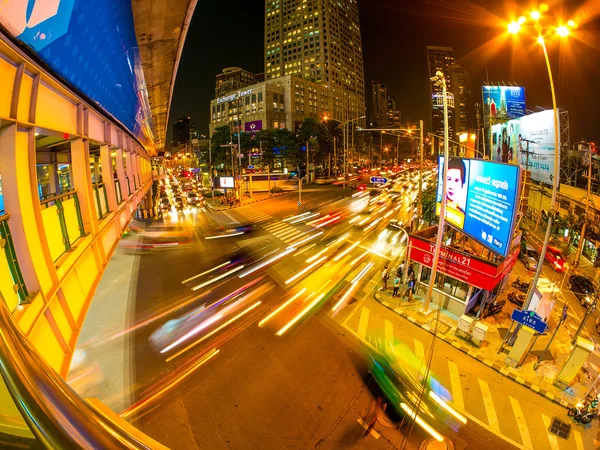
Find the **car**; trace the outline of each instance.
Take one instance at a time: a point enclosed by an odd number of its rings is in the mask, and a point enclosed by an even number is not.
[[[564,272],[566,269],[565,265],[566,261],[562,256],[562,251],[556,247],[549,245],[546,252],[545,259],[552,267],[556,272]]]
[[[170,202],[168,198],[162,198],[159,206],[161,211],[170,211],[172,207]]]
[[[202,201],[202,197],[197,195],[195,192],[189,192],[187,196],[187,200],[188,204],[193,205],[197,205]]]
[[[527,270],[536,270],[539,259],[539,256],[536,250],[529,246],[526,246],[525,251],[520,251],[518,258],[522,261],[524,265]]]
[[[164,198],[168,198],[168,195],[166,191],[161,191],[159,195],[161,199]]]
[[[590,303],[592,301],[591,299],[595,293],[595,288],[593,282],[586,277],[581,275],[570,275],[568,282],[568,289],[575,295],[582,305],[587,306],[586,304]]]
[[[174,201],[176,209],[181,210],[185,207],[182,197],[177,196],[177,197],[174,198]]]

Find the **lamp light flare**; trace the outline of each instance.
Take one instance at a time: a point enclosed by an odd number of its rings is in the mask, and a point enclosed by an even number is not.
[[[517,34],[520,30],[521,29],[521,25],[517,22],[513,21],[514,22],[509,23],[508,28],[508,32],[511,34]]]
[[[521,25],[525,22],[526,22],[526,17],[524,16],[520,16],[517,21],[518,24]]]
[[[564,25],[562,25],[556,28],[556,33],[561,37],[567,37],[570,33],[570,31],[568,27]]]
[[[544,44],[544,38],[541,34],[539,37],[538,35],[537,42],[540,44]]]
[[[541,17],[541,13],[539,11],[535,10],[530,13],[530,16],[533,20],[538,21]]]
[[[572,20],[570,20],[567,22],[567,26],[572,28],[576,28],[578,27],[578,23]]]

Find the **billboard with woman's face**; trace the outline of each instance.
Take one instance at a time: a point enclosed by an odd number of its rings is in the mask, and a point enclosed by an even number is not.
[[[515,215],[518,206],[520,177],[520,169],[517,165],[502,164],[476,159],[467,159],[451,157],[448,164],[445,195],[446,199],[446,220],[451,224],[493,251],[503,256],[507,256],[512,239]],[[444,158],[440,157],[439,164],[436,213],[440,214],[443,195],[442,191],[444,171]]]

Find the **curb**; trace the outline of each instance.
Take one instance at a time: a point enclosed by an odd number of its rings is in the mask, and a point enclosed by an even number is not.
[[[274,194],[270,197],[264,198],[259,200],[255,200],[239,205],[232,207],[223,207],[223,210],[237,209],[238,208],[250,205],[254,203],[256,203],[264,201],[269,200],[286,195],[290,194],[292,191],[287,191],[282,193]],[[210,209],[216,211],[220,211],[220,209],[216,209],[216,208],[220,208],[223,206],[214,206],[209,204],[209,200],[205,200],[206,206]]]
[[[539,386],[528,381],[520,377],[512,371],[506,366],[496,361],[492,361],[479,354],[475,347],[469,346],[462,340],[453,337],[446,334],[437,334],[436,336],[455,348],[470,356],[474,359],[493,369],[502,375],[516,382],[549,400],[567,409],[574,407],[574,405],[545,390]],[[377,289],[374,294],[374,298],[385,307],[432,334],[434,334],[433,330],[424,322],[420,321],[409,315],[403,310],[399,308],[394,308],[391,304],[386,301],[381,299]]]

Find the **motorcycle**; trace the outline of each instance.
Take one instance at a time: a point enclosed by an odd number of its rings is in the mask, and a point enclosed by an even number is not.
[[[521,282],[519,278],[518,278],[510,285],[513,287],[525,293],[527,293],[528,290],[530,285],[530,282]]]
[[[525,294],[520,294],[516,292],[518,291],[514,291],[510,293],[509,292],[508,297],[507,297],[510,302],[520,307],[522,307],[524,303],[526,297]]]
[[[491,316],[495,315],[501,311],[502,311],[504,306],[506,302],[506,300],[498,300],[496,297],[493,301],[487,304],[482,312],[481,317],[482,319]]]
[[[569,417],[573,417],[575,421],[584,424],[589,424],[593,419],[598,418],[599,411],[597,407],[598,405],[598,399],[588,395],[584,401],[579,401],[574,408],[570,408],[567,413]]]

